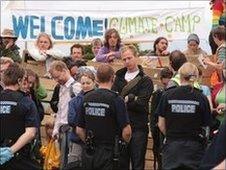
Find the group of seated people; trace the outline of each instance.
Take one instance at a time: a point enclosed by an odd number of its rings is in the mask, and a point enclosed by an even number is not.
[[[43,77],[53,78],[57,83],[50,102],[52,110],[57,114],[52,128],[51,138],[58,139],[60,144],[60,150],[62,155],[61,160],[61,169],[66,164],[80,161],[82,152],[82,141],[74,131],[68,134],[63,130],[68,127],[63,125],[75,126],[75,113],[78,105],[81,105],[81,100],[86,92],[96,88],[96,71],[94,67],[86,66],[86,62],[84,58],[84,50],[82,45],[78,44],[74,44],[70,49],[70,57],[66,56],[63,52],[58,50],[53,47],[53,43],[50,36],[45,33],[40,33],[38,37],[34,48],[28,49],[24,52],[30,57],[41,64],[45,64],[47,74]],[[209,58],[206,52],[199,47],[200,40],[196,34],[190,34],[187,40],[187,49],[183,52],[177,50],[170,52],[167,49],[169,41],[164,37],[160,37],[155,40],[153,50],[146,54],[148,56],[169,57],[169,68],[164,68],[161,70],[160,77],[162,84],[165,88],[172,88],[172,86],[180,86],[181,75],[185,72],[187,77],[183,77],[185,82],[193,81],[195,76],[194,87],[202,90],[203,94],[207,96],[210,109],[215,110],[218,122],[223,123],[225,116],[219,111],[221,107],[225,109],[223,104],[225,100],[225,72],[226,32],[224,27],[219,26],[211,31],[215,42],[218,46],[214,60]],[[95,57],[95,62],[111,63],[119,59],[129,71],[131,67],[131,72],[123,70],[116,72],[116,81],[118,84],[112,87],[119,90],[117,86],[121,86],[133,80],[141,71],[143,77],[142,67],[138,66],[134,58],[139,57],[134,46],[123,45],[118,31],[114,29],[106,30],[104,43],[99,39],[94,39],[91,44],[93,53]],[[26,75],[21,84],[20,89],[29,95],[34,102],[38,111],[38,116],[37,120],[39,127],[44,115],[44,110],[41,102],[47,95],[46,91],[40,83],[38,75],[31,70],[26,70]],[[21,63],[22,59],[19,54],[19,49],[15,43],[17,39],[12,30],[5,29],[1,36],[1,78],[7,68],[15,62]],[[219,84],[211,89],[198,83],[197,76],[192,72],[190,76],[189,66],[194,69],[196,74],[199,70],[199,75],[202,75],[202,72],[192,65],[183,65],[187,62],[186,56],[191,56],[194,55],[204,55],[202,62],[220,73],[219,79]],[[144,168],[145,154],[147,146],[144,146],[136,148],[143,150],[141,156],[131,152],[130,154],[133,168]],[[147,86],[142,89],[144,92],[148,88],[146,93],[141,95],[147,95],[145,101],[150,98],[153,90],[153,86],[151,80],[144,76],[148,81]],[[127,95],[124,99],[127,104],[132,100],[137,101],[136,96],[131,96]],[[136,139],[140,136],[133,136],[131,140],[134,142],[130,149],[135,152]],[[69,148],[65,148],[65,140],[69,135],[71,143]],[[166,118],[164,113],[158,113],[162,121]],[[161,120],[159,126],[161,131],[164,132],[164,127],[163,129]],[[4,83],[0,81],[2,91],[5,87]],[[137,128],[131,135],[135,134],[141,129]],[[133,108],[131,113],[136,112],[137,108]],[[156,107],[157,112],[162,109]],[[120,82],[122,78],[119,76],[123,76],[123,82]],[[143,141],[146,141],[146,133]],[[148,145],[145,142],[140,145]],[[136,156],[141,160],[135,160]],[[135,124],[138,122],[130,122]],[[38,135],[40,138],[40,130]],[[134,72],[133,68],[137,69]],[[158,162],[159,166],[162,163]],[[141,96],[142,100],[145,99]],[[183,69],[179,69],[183,66]]]

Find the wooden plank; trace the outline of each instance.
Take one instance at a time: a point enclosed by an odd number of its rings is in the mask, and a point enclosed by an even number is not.
[[[52,79],[42,78],[40,78],[40,82],[45,88],[47,90],[53,91],[54,87],[56,86],[57,82]]]

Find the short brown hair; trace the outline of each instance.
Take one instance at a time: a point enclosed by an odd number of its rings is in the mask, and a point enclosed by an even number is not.
[[[187,60],[187,59],[185,55],[179,50],[175,50],[171,52],[169,56],[169,59],[171,67],[175,70],[173,71],[178,71],[181,66],[188,61]]]
[[[53,61],[50,66],[50,70],[49,71],[50,73],[54,70],[62,72],[64,70],[68,70],[69,72],[67,65],[62,61]]]
[[[121,49],[121,56],[125,51],[130,50],[136,58],[137,56],[138,58],[138,52],[137,48],[133,45],[125,45],[127,46],[123,46]]]
[[[18,84],[18,80],[22,79],[20,80],[22,80],[25,74],[25,70],[18,64],[16,63],[12,63],[5,71],[3,74],[3,84],[4,82],[5,86],[14,85]]]
[[[75,45],[72,45],[70,49],[70,53],[72,54],[73,48],[78,48],[79,49],[80,48],[82,52],[82,55],[84,55],[84,47],[82,45],[78,44],[73,44]]]
[[[110,65],[106,64],[102,64],[98,67],[97,72],[97,79],[99,83],[106,83],[111,81],[111,80],[114,76],[114,71],[112,67]]]
[[[215,37],[221,41],[224,40],[225,42],[226,38],[226,30],[224,26],[219,26],[215,28],[210,32],[212,32],[212,36]]]
[[[100,44],[102,47],[103,44],[100,38],[96,38],[92,40],[91,44],[92,46],[96,46]]]

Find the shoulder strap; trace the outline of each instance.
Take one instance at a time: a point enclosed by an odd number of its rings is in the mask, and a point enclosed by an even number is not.
[[[125,97],[133,87],[135,87],[141,79],[142,78],[139,74],[138,76],[129,82],[128,83],[127,85],[123,87],[121,94],[122,97]]]
[[[77,82],[74,80],[70,85],[70,96],[71,98],[75,97],[75,92],[74,94],[73,85]]]

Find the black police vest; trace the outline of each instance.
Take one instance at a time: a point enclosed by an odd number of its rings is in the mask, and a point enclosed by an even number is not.
[[[118,128],[119,128],[117,124],[115,108],[114,101],[118,95],[114,92],[110,90],[104,89],[98,89],[87,93],[84,97],[84,108],[86,127],[86,132],[91,131],[93,132],[94,138],[94,143],[99,144],[105,143],[108,144],[113,144],[115,135],[118,134]]]
[[[1,92],[0,103],[0,134],[1,132],[0,138],[0,142],[2,142],[6,140],[12,140],[14,141],[18,139],[25,131],[25,114],[26,114],[23,110],[20,103],[19,103],[21,100],[25,95],[24,93],[18,91],[4,90]]]
[[[169,113],[167,113],[166,118],[166,138],[169,139],[177,139],[194,140],[198,140],[199,138],[198,137],[201,132],[202,124],[202,118],[200,112],[199,114],[200,107],[199,102],[195,100],[192,100],[195,98],[191,96],[186,99],[187,100],[171,99],[173,100],[168,99],[169,107]]]

